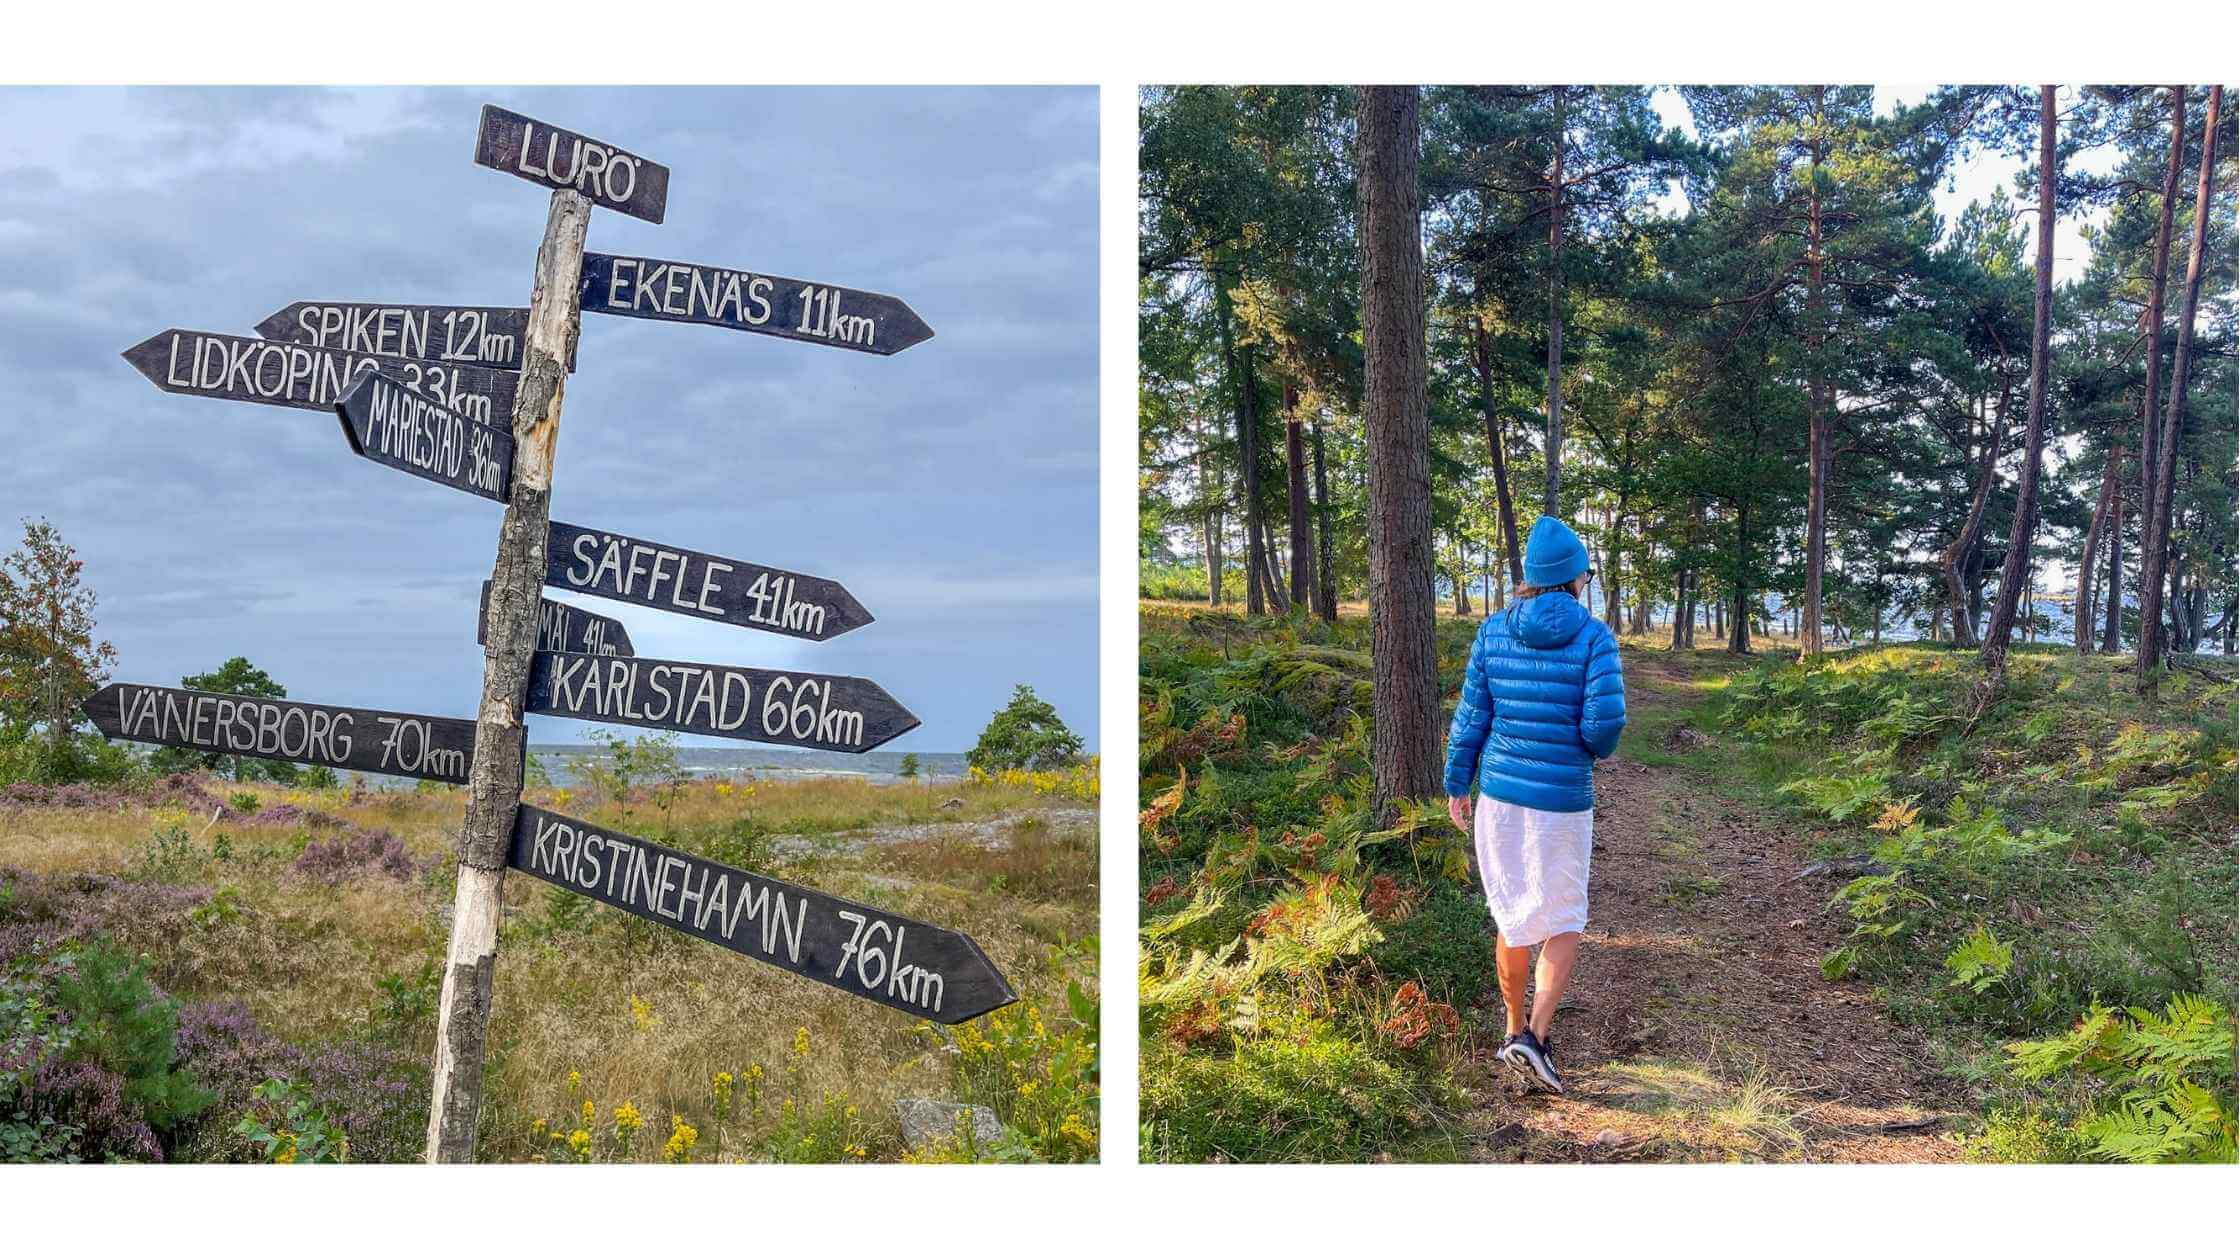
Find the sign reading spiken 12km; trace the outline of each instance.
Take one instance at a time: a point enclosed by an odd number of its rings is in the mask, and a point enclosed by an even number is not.
[[[508,865],[564,888],[739,953],[902,1012],[944,1023],[960,1023],[1017,1000],[1007,981],[972,940],[960,933],[725,865],[523,804],[516,814]]]
[[[171,328],[123,352],[132,366],[165,392],[334,412],[354,455],[506,506],[490,582],[483,583],[475,638],[486,647],[484,688],[478,721],[130,684],[106,685],[83,706],[106,737],[467,785],[449,945],[439,1007],[427,1148],[431,1162],[473,1158],[505,869],[516,868],[657,923],[916,1017],[959,1023],[1016,1000],[1007,981],[970,937],[557,815],[522,802],[528,712],[848,753],[872,750],[919,726],[919,719],[876,682],[852,676],[639,658],[622,623],[541,597],[533,544],[546,544],[540,585],[805,640],[822,641],[870,624],[871,613],[838,581],[548,519],[554,440],[564,394],[551,365],[574,360],[580,311],[710,325],[887,356],[933,335],[907,303],[887,295],[733,269],[584,252],[590,207],[663,222],[670,169],[610,143],[487,104],[478,125],[474,162],[554,190],[529,308],[309,301],[290,303],[256,325],[261,338]]]

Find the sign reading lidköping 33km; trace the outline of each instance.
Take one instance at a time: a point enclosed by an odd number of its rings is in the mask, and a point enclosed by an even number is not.
[[[510,426],[520,374],[479,366],[366,354],[227,334],[170,328],[124,351],[123,357],[160,389],[171,393],[317,410],[330,410],[366,368],[373,367],[409,389],[475,421]]]
[[[1017,1000],[1009,984],[972,939],[964,934],[736,868],[524,804],[516,812],[508,865],[634,915],[907,1014],[949,1024],[963,1022]]]

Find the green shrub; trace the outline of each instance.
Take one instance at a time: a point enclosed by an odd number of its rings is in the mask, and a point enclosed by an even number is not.
[[[159,993],[148,979],[144,964],[111,947],[104,938],[80,945],[57,957],[51,992],[55,1009],[67,1016],[73,1029],[70,1056],[93,1062],[124,1079],[124,1098],[160,1133],[196,1116],[211,1098],[186,1072],[175,1069],[179,1004]]]
[[[322,1111],[305,1087],[282,1079],[269,1079],[254,1090],[252,1107],[240,1119],[234,1131],[261,1150],[262,1162],[284,1165],[302,1163],[335,1164],[348,1162],[349,1142],[341,1128]]]
[[[2088,1154],[2096,1158],[2130,1163],[2233,1162],[2235,1158],[2235,1038],[2233,1014],[2219,1002],[2202,995],[2180,995],[2159,1012],[2137,1006],[2121,1012],[2098,1005],[2067,1034],[2042,1040],[2010,1043],[2008,1050],[2014,1073],[2024,1080],[2079,1079],[2095,1085],[2070,1128]]]
[[[1396,982],[1415,979],[1434,1000],[1461,1006],[1474,1004],[1497,984],[1492,947],[1494,928],[1483,898],[1470,886],[1449,881],[1437,881],[1411,915],[1379,926],[1384,939],[1369,948],[1368,957],[1385,977]]]
[[[1439,1091],[1426,1086],[1411,1067],[1385,1059],[1360,1031],[1329,1021],[1299,1016],[1268,1035],[1239,1039],[1230,1054],[1191,1053],[1161,1038],[1145,1042],[1141,1064],[1143,1159],[1161,1162],[1356,1162],[1409,1147],[1444,1114]]]

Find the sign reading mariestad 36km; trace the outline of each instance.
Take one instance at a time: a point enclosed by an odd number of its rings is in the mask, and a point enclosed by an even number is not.
[[[515,443],[509,429],[466,419],[375,371],[367,371],[336,406],[344,435],[355,454],[389,467],[501,503],[507,501]]]
[[[523,803],[516,812],[508,865],[616,908],[907,1014],[953,1025],[1017,1000],[1006,980],[974,942],[963,934],[610,831]]]
[[[110,683],[89,697],[80,708],[104,736],[197,750],[464,784],[467,780],[474,742],[474,721],[138,684]]]
[[[165,392],[318,410],[331,409],[368,366],[472,421],[510,426],[519,380],[519,373],[479,366],[361,353],[174,327],[123,351],[123,358]]]

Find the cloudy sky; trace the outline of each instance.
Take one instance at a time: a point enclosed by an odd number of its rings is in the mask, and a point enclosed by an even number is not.
[[[610,141],[673,169],[665,225],[595,211],[588,248],[748,269],[902,296],[936,331],[935,339],[888,358],[705,327],[587,315],[562,423],[552,506],[558,519],[841,580],[878,620],[821,645],[579,596],[576,605],[622,619],[640,655],[862,675],[880,682],[924,720],[890,750],[963,751],[1017,682],[1032,683],[1093,746],[1096,735],[1097,108],[1094,89],[8,90],[0,93],[0,483],[0,522],[12,547],[21,516],[50,518],[83,557],[120,680],[166,683],[244,654],[302,699],[471,717],[482,665],[473,626],[500,508],[349,456],[335,420],[318,412],[160,393],[118,355],[167,326],[239,333],[293,300],[525,306],[548,193],[471,161],[479,106],[487,101]],[[587,727],[539,717],[533,740],[575,740]]]

